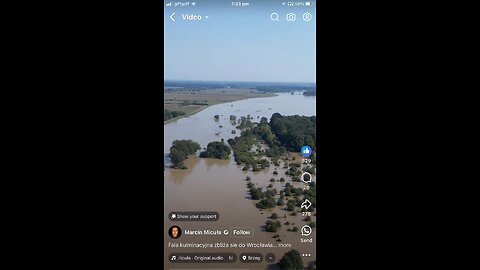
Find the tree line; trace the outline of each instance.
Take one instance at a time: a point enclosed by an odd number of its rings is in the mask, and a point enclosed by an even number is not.
[[[173,118],[180,116],[185,115],[185,112],[179,111],[172,111],[165,109],[164,110],[164,121],[166,121]]]
[[[272,131],[280,143],[289,151],[300,152],[301,148],[306,145],[310,146],[315,152],[316,148],[316,116],[301,116],[297,115],[289,116],[283,116],[278,113],[272,115],[269,125]]]
[[[194,154],[201,149],[200,145],[198,143],[191,140],[174,140],[170,149],[169,157],[172,163],[172,168],[188,169],[184,164],[184,162],[189,156]],[[229,159],[231,152],[230,147],[224,143],[223,138],[222,141],[210,142],[207,146],[206,150],[201,152],[200,155],[201,158]]]
[[[235,160],[238,165],[245,165],[244,170],[257,170],[262,169],[262,165],[261,156],[263,155],[271,158],[274,164],[278,164],[278,160],[289,151],[299,152],[304,145],[309,145],[314,151],[316,148],[316,116],[310,116],[312,117],[293,115],[295,116],[283,116],[278,113],[274,113],[269,123],[267,118],[262,117],[259,123],[255,125],[248,121],[249,124],[244,125],[245,129],[241,132],[241,136],[229,139],[228,144],[233,148]],[[260,148],[260,141],[265,143],[268,147],[264,150],[251,151],[255,147]],[[316,161],[314,153],[312,155],[312,161]],[[241,123],[248,123],[246,121]]]

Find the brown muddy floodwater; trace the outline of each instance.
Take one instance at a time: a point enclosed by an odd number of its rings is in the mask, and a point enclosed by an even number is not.
[[[251,200],[247,186],[246,176],[251,176],[251,182],[264,189],[270,184],[279,191],[283,189],[286,183],[290,183],[295,187],[303,187],[303,183],[291,181],[290,177],[285,175],[284,162],[278,167],[271,166],[260,172],[243,172],[241,166],[237,166],[232,155],[230,160],[204,159],[190,156],[185,162],[188,170],[166,169],[164,173],[164,186],[165,214],[175,211],[217,211],[220,215],[220,220],[213,222],[174,222],[164,216],[165,229],[175,224],[183,230],[222,230],[234,227],[246,227],[254,229],[254,235],[250,237],[236,237],[220,235],[202,235],[192,236],[183,235],[178,239],[171,239],[165,230],[165,244],[164,265],[165,269],[190,269],[194,268],[215,269],[276,269],[275,263],[288,251],[295,249],[301,253],[310,253],[312,257],[303,257],[304,265],[315,260],[315,243],[300,243],[301,233],[286,231],[294,226],[300,228],[307,223],[301,213],[296,216],[290,216],[286,210],[278,206],[272,210],[260,210],[255,207],[256,200]],[[192,116],[164,125],[164,154],[167,165],[169,164],[167,156],[173,140],[182,139],[191,139],[199,143],[203,149],[209,142],[218,141],[222,138],[226,141],[230,138],[239,136],[240,130],[235,135],[230,132],[236,128],[229,121],[229,115],[236,115],[238,119],[249,114],[253,117],[253,121],[259,121],[261,117],[270,118],[273,113],[279,113],[283,115],[315,115],[316,107],[315,97],[304,96],[298,93],[293,96],[289,93],[267,98],[256,98],[221,104],[212,106]],[[170,264],[168,255],[174,252],[233,252],[238,256],[243,252],[260,252],[264,257],[262,263],[242,263],[238,260],[232,264]],[[272,243],[275,248],[208,248],[204,249],[192,248],[170,248],[168,243],[203,243],[250,243]],[[266,232],[263,227],[273,211],[277,213],[282,226],[278,233],[282,242],[277,242],[273,237],[276,233]],[[274,253],[276,258],[274,263],[266,263],[265,253]],[[285,177],[286,182],[270,182],[271,178],[279,179]],[[308,238],[316,238],[316,227],[311,234]],[[291,247],[279,247],[278,244],[291,244]],[[220,121],[213,121],[216,114],[220,115]],[[287,220],[295,225],[283,225]],[[296,154],[296,162],[302,157]],[[316,216],[312,216],[312,221],[316,223]],[[272,173],[277,167],[278,175]]]

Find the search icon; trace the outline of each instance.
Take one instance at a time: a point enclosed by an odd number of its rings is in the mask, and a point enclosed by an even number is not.
[[[274,12],[272,13],[271,14],[271,20],[275,21],[279,21],[279,17],[278,13]]]

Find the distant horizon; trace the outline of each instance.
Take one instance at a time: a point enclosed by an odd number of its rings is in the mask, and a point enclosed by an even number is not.
[[[245,81],[237,80],[239,81],[231,80],[196,80],[176,79],[164,79],[164,83],[168,81],[177,82],[205,82],[210,83],[208,82],[219,83],[260,83],[265,84],[269,83],[276,84],[316,84],[316,82],[296,81],[249,81]]]

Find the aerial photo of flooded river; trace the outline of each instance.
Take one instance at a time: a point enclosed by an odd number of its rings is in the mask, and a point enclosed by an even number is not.
[[[199,158],[199,153],[204,150],[210,142],[223,140],[228,145],[227,140],[240,136],[242,129],[237,127],[242,117],[248,117],[254,125],[264,117],[270,120],[274,112],[286,116],[298,115],[303,116],[315,116],[316,108],[316,96],[303,95],[302,91],[277,93],[273,96],[251,98],[209,106],[191,115],[171,121],[164,125],[164,155],[165,159],[164,186],[165,213],[180,211],[214,211],[219,213],[220,219],[214,222],[200,222],[172,221],[166,216],[164,220],[166,228],[176,225],[184,230],[202,230],[206,229],[221,230],[237,227],[253,228],[254,235],[249,237],[236,237],[221,235],[207,235],[185,236],[172,240],[165,231],[165,250],[172,251],[168,243],[197,242],[201,243],[234,242],[272,243],[274,248],[208,248],[201,250],[197,248],[176,248],[173,252],[234,252],[237,256],[244,252],[258,252],[262,254],[274,253],[276,260],[269,263],[264,258],[262,262],[248,265],[239,261],[228,265],[218,264],[214,269],[280,269],[276,264],[286,252],[295,249],[301,254],[311,254],[302,258],[305,267],[316,260],[314,243],[301,243],[302,236],[299,229],[306,224],[316,225],[316,208],[311,211],[311,217],[302,216],[301,207],[295,206],[293,211],[288,211],[285,204],[261,209],[256,206],[260,199],[254,201],[248,185],[268,190],[275,190],[275,201],[281,197],[281,191],[289,185],[294,188],[303,188],[305,183],[295,180],[288,172],[290,163],[300,163],[302,157],[299,149],[291,151],[278,160],[278,164],[273,164],[272,159],[266,158],[271,165],[257,171],[238,165],[232,152],[229,159]],[[191,140],[199,144],[201,149],[184,161],[185,169],[171,168],[172,163],[169,157],[170,148],[175,140]],[[167,252],[164,256],[165,269],[213,268],[209,265],[183,263],[180,265],[171,263]],[[268,232],[265,228],[266,220],[279,221],[281,225],[276,232]],[[294,194],[284,194],[285,202],[294,198]],[[309,238],[315,239],[317,231],[315,226]],[[316,183],[316,171],[314,172],[312,182]],[[301,163],[300,170],[307,165]],[[278,217],[270,218],[274,212]],[[232,123],[231,116],[236,116]]]
[[[251,1],[235,2],[215,0],[180,3],[164,0],[164,57],[163,61],[164,125],[164,178],[162,182],[164,190],[164,241],[164,270],[218,269],[242,270],[253,269],[289,269],[316,270],[316,245],[319,232],[316,198],[319,175],[317,171],[316,118],[316,5],[299,5],[294,7],[278,1]],[[184,220],[183,212],[218,212],[218,220],[200,221]]]

